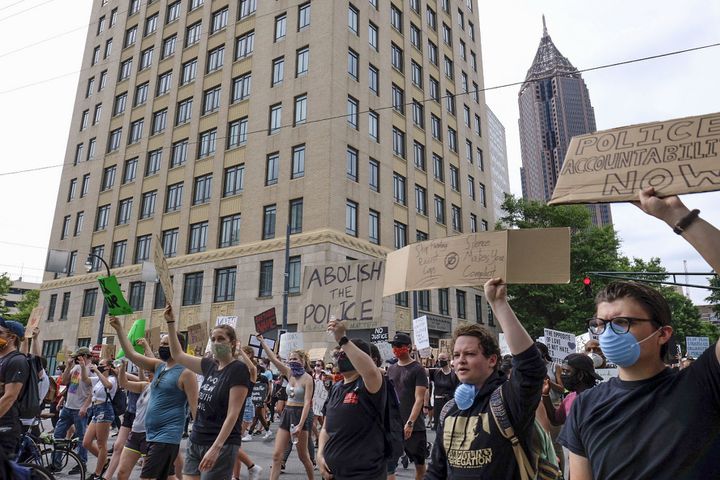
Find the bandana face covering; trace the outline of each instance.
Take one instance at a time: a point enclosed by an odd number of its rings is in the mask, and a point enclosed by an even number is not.
[[[393,346],[392,348],[394,356],[397,358],[408,355],[410,350],[409,346]]]
[[[292,374],[295,377],[301,377],[305,372],[302,363],[294,361],[290,361],[292,362],[288,362],[288,366],[291,368]]]

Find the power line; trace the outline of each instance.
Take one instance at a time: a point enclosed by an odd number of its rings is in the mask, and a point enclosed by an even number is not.
[[[25,0],[20,0],[16,2],[8,5],[1,8],[0,7],[0,11],[6,10],[7,9],[24,2]]]
[[[677,55],[712,48],[720,46],[720,42],[674,51],[596,66],[583,69],[579,69],[576,73],[582,73],[642,62]],[[524,80],[464,92],[441,96],[436,100],[441,101],[451,97],[455,98],[472,94],[516,86],[524,84]],[[66,163],[28,169],[5,172],[0,173],[0,176],[6,176],[60,167],[66,165]],[[331,120],[335,120],[348,117],[348,114],[339,114],[305,121],[302,125],[307,125]],[[395,105],[389,105],[371,109],[358,111],[356,115],[366,114],[372,112],[376,112],[395,108]],[[246,135],[266,133],[267,129],[248,131]],[[296,126],[295,122],[279,126],[278,130]],[[423,103],[433,101],[437,99],[428,97],[418,101]],[[407,107],[412,105],[414,101],[404,102],[403,106]],[[554,77],[554,74],[549,76],[537,79],[538,80],[546,80]],[[199,141],[188,142],[188,145],[194,145],[200,143]],[[224,140],[228,137],[216,137],[216,140]],[[70,74],[65,74],[54,78],[59,78]],[[48,81],[39,81],[34,85]],[[9,92],[9,91],[0,92],[0,94]],[[17,88],[26,88],[26,86]]]
[[[0,23],[6,20],[22,14],[39,7],[52,2],[56,0],[47,0],[43,2],[28,8],[7,16],[7,17],[0,18]],[[16,3],[11,5],[11,6],[19,3],[21,2],[16,2]]]

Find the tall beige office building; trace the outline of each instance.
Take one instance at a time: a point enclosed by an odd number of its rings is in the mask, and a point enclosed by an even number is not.
[[[102,304],[95,279],[105,268],[95,259],[90,274],[83,267],[90,252],[108,262],[136,312],[126,321],[141,317],[158,326],[165,300],[158,284],[141,282],[141,262],[151,259],[156,235],[160,239],[173,276],[175,296],[172,300],[182,328],[223,315],[239,315],[238,331],[245,342],[255,314],[274,306],[282,316],[286,224],[291,230],[288,321],[294,330],[302,310],[301,275],[303,266],[376,257],[415,241],[486,229],[494,223],[490,203],[490,171],[482,153],[487,150],[480,40],[476,0],[276,0],[103,0],[93,6],[49,248],[71,252],[66,276],[46,273],[39,302],[46,306],[45,353],[52,358],[63,340],[66,346],[95,343]],[[476,289],[465,288],[407,294],[385,299],[379,325],[410,331],[414,296],[419,314],[428,314],[432,342],[447,336],[458,322],[488,322],[487,304]]]

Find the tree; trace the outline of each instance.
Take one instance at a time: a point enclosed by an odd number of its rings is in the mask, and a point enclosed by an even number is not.
[[[9,292],[12,285],[12,282],[8,276],[7,273],[3,273],[0,277],[0,315],[4,315],[8,312],[9,308],[5,304],[6,297]]]
[[[16,313],[7,315],[8,318],[12,320],[18,321],[26,326],[31,312],[39,303],[39,290],[30,290],[25,292],[21,300],[17,303],[16,307],[19,311]]]
[[[720,290],[710,290],[710,294],[705,299],[712,307],[714,313],[720,315]],[[709,285],[713,287],[720,288],[720,276],[716,275],[709,278],[708,277]]]

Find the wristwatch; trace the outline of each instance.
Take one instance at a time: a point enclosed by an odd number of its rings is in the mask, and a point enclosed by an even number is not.
[[[406,423],[407,426],[412,427],[414,424],[415,423],[411,420],[408,420]]]
[[[348,336],[344,336],[338,341],[338,345],[341,347],[348,343],[349,341],[350,340],[346,337]]]

